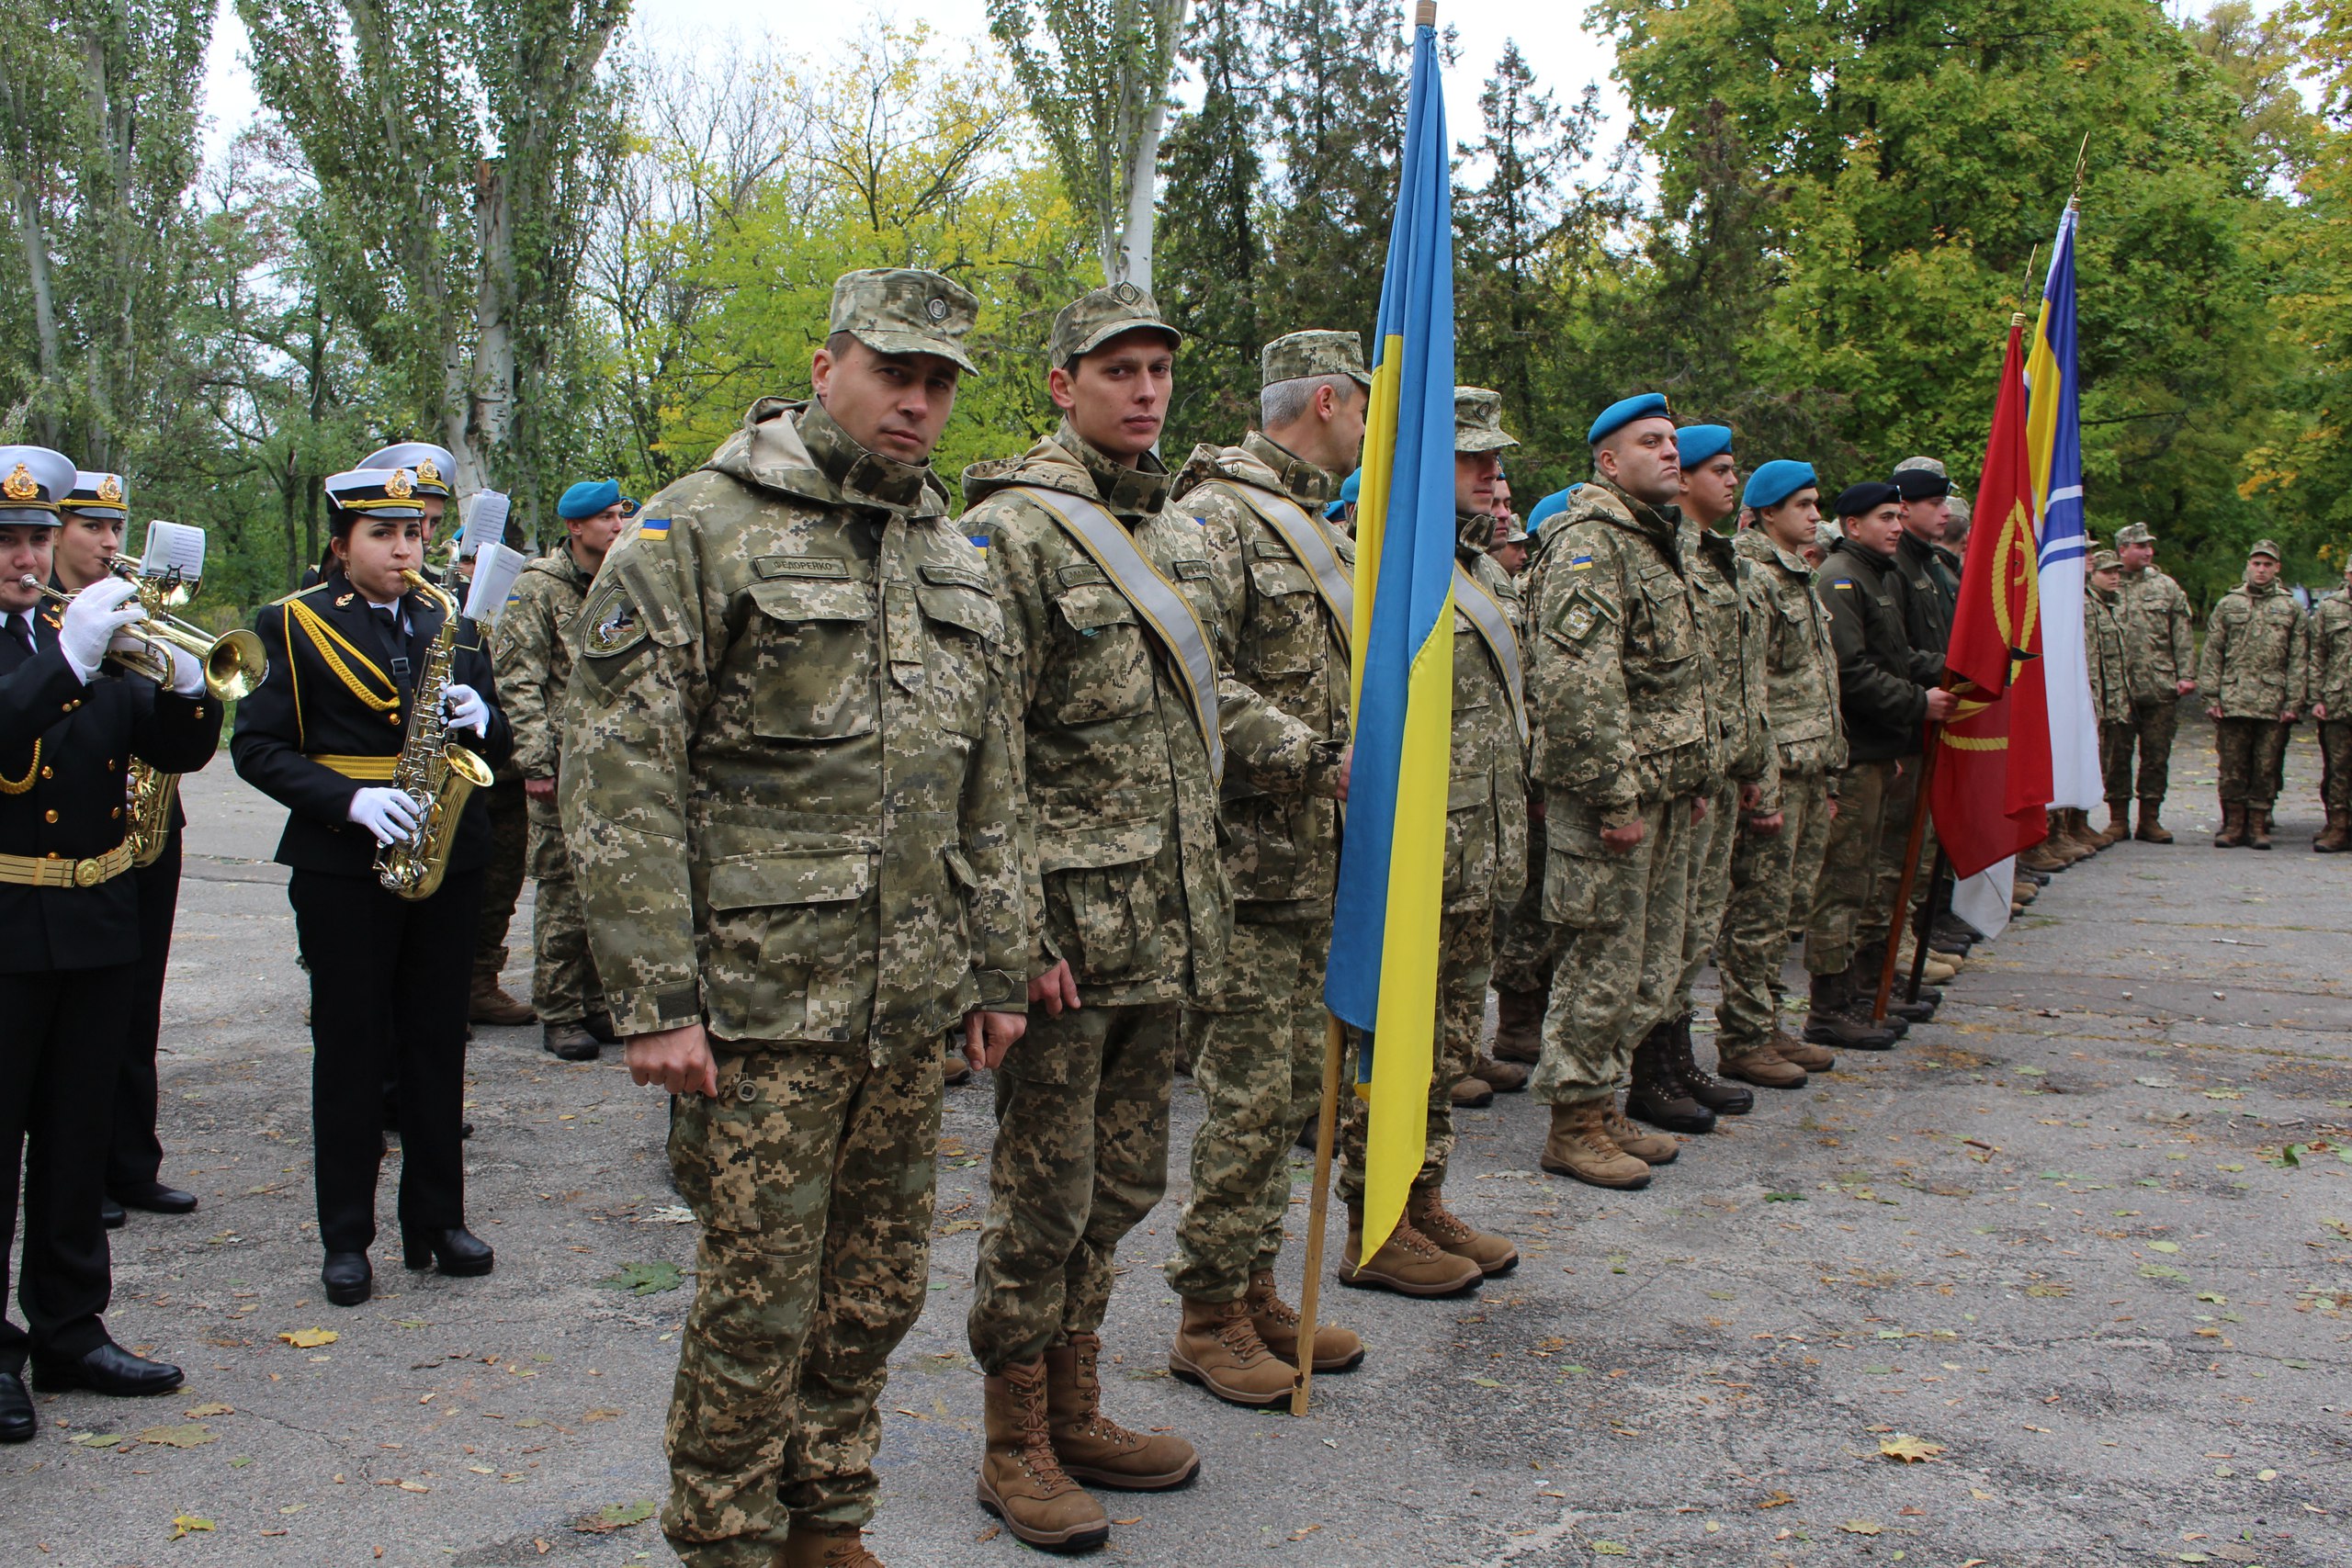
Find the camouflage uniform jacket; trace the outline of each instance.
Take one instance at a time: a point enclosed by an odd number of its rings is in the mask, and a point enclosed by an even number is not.
[[[2352,720],[2352,587],[2327,595],[2315,606],[2312,617],[2308,698],[2313,703],[2325,703],[2330,721]]]
[[[1023,842],[1030,846],[1030,971],[1069,960],[1084,1002],[1112,1005],[1214,998],[1221,989],[1234,904],[1218,850],[1217,784],[1182,680],[1136,611],[1057,518],[1018,487],[1056,490],[1095,501],[1128,528],[1139,550],[1184,594],[1212,641],[1219,670],[1219,725],[1231,769],[1269,793],[1333,795],[1342,747],[1278,710],[1227,673],[1233,654],[1216,553],[1203,528],[1181,511],[1165,509],[1169,477],[1156,467],[1131,470],[1090,447],[1067,423],[1020,457],[978,464],[966,471],[966,532],[985,538],[996,595],[1006,615]]]
[[[1918,755],[1923,748],[1927,690],[1942,673],[1942,652],[1915,649],[1907,635],[1906,586],[1891,557],[1868,550],[1849,537],[1837,541],[1815,579],[1815,592],[1829,613],[1833,646],[1838,661],[1840,705],[1851,762],[1878,761]]]
[[[2192,608],[2186,593],[2176,580],[2154,567],[2135,571],[2126,569],[2120,573],[2119,617],[2125,638],[2130,697],[2135,701],[2176,701],[2179,696],[2177,682],[2196,677],[2197,662]]]
[[[1846,762],[1846,745],[1839,708],[1838,663],[1827,611],[1814,592],[1815,571],[1802,557],[1780,548],[1761,528],[1751,528],[1735,536],[1734,547],[1748,560],[1768,623],[1767,703],[1771,736],[1781,772],[1816,773],[1842,769]]]
[[[1508,911],[1525,890],[1528,857],[1527,764],[1503,671],[1479,631],[1457,607],[1453,631],[1453,682],[1443,908],[1450,913],[1492,909]],[[1457,517],[1456,560],[1463,571],[1497,600],[1511,626],[1522,619],[1513,580],[1486,550],[1493,519],[1479,514]]]
[[[946,518],[944,490],[931,471],[869,455],[816,406],[763,398],[708,462],[659,491],[609,555],[578,618],[579,650],[561,747],[560,803],[595,962],[617,1028],[631,1034],[704,1021],[719,1040],[836,1042],[874,1060],[936,1048],[935,1036],[973,1008],[1025,1009],[1025,932],[1003,626],[981,555]]]
[[[2084,606],[2086,641],[2090,685],[2097,716],[2101,723],[2130,723],[2132,715],[2127,644],[2121,618],[2125,612],[2120,591],[2104,591],[2086,585]]]
[[[2223,594],[2210,615],[2198,680],[2203,704],[2220,706],[2223,716],[2277,719],[2282,711],[2302,707],[2308,679],[2308,629],[2306,618],[2291,595],[2275,581],[2260,589],[2245,581]]]
[[[1328,740],[1346,742],[1351,726],[1349,628],[1335,625],[1306,566],[1238,492],[1252,488],[1295,502],[1343,564],[1352,568],[1354,544],[1321,518],[1339,481],[1254,431],[1235,447],[1197,446],[1172,483],[1171,499],[1204,529],[1221,581],[1222,638],[1233,650],[1233,674],[1269,703]],[[1293,914],[1329,917],[1336,882],[1336,804],[1313,795],[1269,795],[1233,774],[1223,788],[1224,860],[1227,878],[1248,919],[1278,919]]]
[[[594,578],[576,563],[567,542],[530,562],[519,575],[492,632],[492,652],[501,696],[514,735],[514,766],[524,779],[553,779],[557,774],[564,699],[578,654],[574,620]]]
[[[1643,803],[1707,791],[1722,774],[1721,757],[1709,726],[1699,615],[1679,541],[1679,513],[1635,502],[1604,479],[1578,489],[1564,514],[1547,525],[1545,547],[1534,575],[1527,656],[1533,741],[1532,776],[1548,795],[1563,794],[1583,802],[1604,829],[1635,821]]]
[[[1725,775],[1739,784],[1755,785],[1760,793],[1754,813],[1767,816],[1778,809],[1779,763],[1769,724],[1767,684],[1767,613],[1750,563],[1736,553],[1731,537],[1697,527],[1685,519],[1679,547],[1690,568],[1703,635],[1703,654],[1712,672],[1704,684]]]

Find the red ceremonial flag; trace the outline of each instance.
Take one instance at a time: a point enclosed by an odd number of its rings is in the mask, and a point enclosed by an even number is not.
[[[2021,316],[2013,319],[1947,656],[1947,681],[1959,699],[1953,716],[1941,727],[1929,800],[1937,832],[1957,877],[1967,878],[2044,839],[2052,777],[2049,721],[2040,652],[2039,539],[2027,431]]]

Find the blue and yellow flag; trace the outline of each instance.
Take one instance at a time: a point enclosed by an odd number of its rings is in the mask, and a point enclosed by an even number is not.
[[[2040,520],[2039,589],[2043,628],[2042,657],[2052,760],[2052,806],[2088,809],[2104,799],[2096,712],[2091,697],[2083,613],[2087,537],[2081,458],[2075,265],[2078,208],[2070,200],[2061,222],[2025,370],[2029,389],[2028,445]]]
[[[1354,751],[1325,999],[1334,1016],[1365,1032],[1357,1091],[1369,1100],[1363,1248],[1367,1257],[1390,1235],[1423,1158],[1432,1055],[1452,721],[1454,513],[1454,362],[1450,168],[1432,25],[1425,19],[1416,28],[1405,148],[1379,314],[1372,395],[1361,481],[1352,635]]]

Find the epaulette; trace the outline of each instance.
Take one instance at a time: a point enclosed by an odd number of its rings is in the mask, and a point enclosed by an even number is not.
[[[279,607],[327,587],[326,580],[322,581],[300,589],[270,603],[266,607]]]

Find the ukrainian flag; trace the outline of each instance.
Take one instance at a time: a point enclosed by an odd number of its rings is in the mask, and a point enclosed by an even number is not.
[[[1452,725],[1454,368],[1450,169],[1430,6],[1417,17],[1405,150],[1380,308],[1359,511],[1353,629],[1354,754],[1325,999],[1334,1016],[1365,1032],[1357,1090],[1370,1100],[1363,1249],[1368,1257],[1390,1235],[1423,1159],[1432,1053]]]
[[[2063,214],[2026,367],[2030,397],[2026,432],[2033,487],[2040,501],[2039,590],[2043,638],[2041,649],[2052,757],[2052,806],[2092,809],[2105,797],[2084,632],[2085,560],[2088,547],[2082,470],[2078,378],[2075,246],[2079,210],[2072,200]]]

